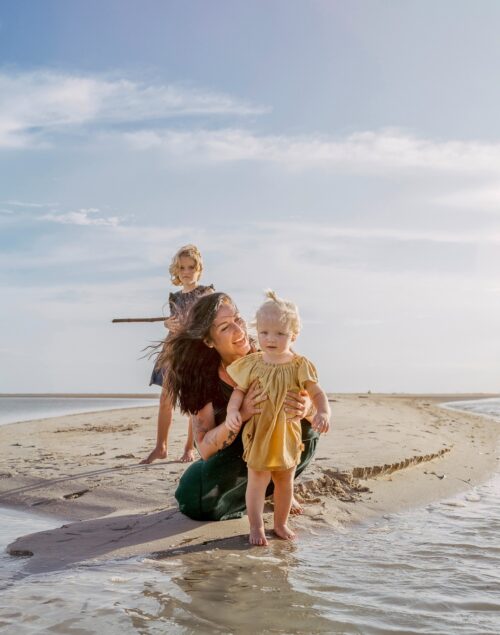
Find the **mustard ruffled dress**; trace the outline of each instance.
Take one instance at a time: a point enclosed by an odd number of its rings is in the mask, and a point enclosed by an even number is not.
[[[305,389],[306,381],[317,383],[318,379],[315,367],[307,358],[297,355],[289,362],[282,364],[264,363],[262,351],[245,356],[227,367],[227,372],[240,388],[246,391],[255,379],[259,379],[261,386],[268,396],[267,400],[261,404],[262,412],[254,416],[244,425],[242,434],[244,450],[243,458],[251,469],[262,471],[282,471],[298,465],[303,447],[300,421],[287,419],[284,409],[284,401],[288,390],[298,391]]]

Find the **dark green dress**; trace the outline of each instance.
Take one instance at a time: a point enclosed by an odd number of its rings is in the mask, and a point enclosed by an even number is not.
[[[199,460],[186,469],[180,480],[175,495],[182,513],[195,520],[224,520],[241,517],[245,512],[245,496],[247,481],[247,467],[242,457],[243,453],[241,430],[233,443],[206,460]],[[300,462],[296,470],[296,477],[305,469],[313,458],[319,437],[306,420],[302,420],[302,438],[304,446]],[[220,389],[213,402],[216,426],[226,419],[226,408],[233,389],[231,386],[220,380]],[[271,483],[266,494],[271,494],[273,487]]]

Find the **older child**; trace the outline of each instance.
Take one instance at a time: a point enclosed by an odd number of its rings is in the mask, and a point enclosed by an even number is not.
[[[233,392],[228,405],[226,422],[227,428],[237,433],[243,424],[239,412],[245,393],[254,380],[258,379],[268,398],[262,405],[262,412],[249,420],[243,429],[244,458],[248,468],[248,483],[246,493],[246,503],[250,526],[249,543],[257,545],[267,545],[263,521],[263,511],[266,489],[271,479],[274,483],[274,533],[283,539],[293,540],[297,537],[287,524],[293,493],[293,481],[295,469],[299,462],[302,449],[301,428],[299,419],[287,420],[283,405],[287,390],[307,390],[316,410],[311,426],[320,433],[327,432],[329,427],[330,410],[327,397],[319,385],[316,370],[312,363],[304,357],[296,354],[290,349],[300,330],[300,320],[297,308],[293,303],[280,298],[272,291],[268,291],[266,300],[256,313],[256,323],[260,352],[250,354],[228,366],[226,370],[237,386]]]
[[[188,311],[197,299],[214,291],[213,285],[205,286],[199,285],[199,281],[203,268],[201,254],[195,245],[189,244],[180,248],[173,257],[169,269],[171,281],[174,286],[182,286],[181,290],[175,293],[170,293],[169,298],[170,315],[165,321],[165,327],[169,329],[170,333],[175,333],[185,321]],[[167,392],[163,386],[165,369],[159,367],[155,364],[150,381],[150,385],[154,384],[162,387],[157,424],[157,441],[156,446],[150,454],[141,463],[148,464],[157,459],[163,459],[167,457],[168,451],[168,435],[172,420],[173,407]],[[192,428],[190,419],[188,427],[188,435],[183,454],[180,458],[180,462],[190,462],[194,460],[194,448]]]

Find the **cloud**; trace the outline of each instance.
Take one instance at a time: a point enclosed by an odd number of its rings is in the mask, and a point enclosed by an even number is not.
[[[414,230],[404,230],[390,227],[380,228],[339,226],[307,222],[307,224],[293,223],[288,222],[285,226],[281,223],[259,223],[259,227],[280,233],[285,230],[290,237],[294,237],[302,242],[308,239],[312,241],[317,236],[321,235],[323,239],[327,240],[346,238],[365,241],[408,242],[419,242],[472,245],[489,243],[494,244],[500,244],[500,231],[494,232],[488,228],[464,231],[446,231],[434,230],[430,231]]]
[[[55,205],[54,203],[43,203],[25,202],[17,200],[7,200],[5,201],[1,201],[2,204],[16,207],[27,208],[44,208],[51,207]]]
[[[279,135],[262,135],[242,129],[180,131],[166,130],[147,130],[125,133],[125,139],[136,150],[162,150],[165,155],[191,162],[223,163],[246,161],[264,162],[281,165],[290,169],[305,169],[332,168],[339,171],[380,172],[426,170],[473,173],[496,172],[500,169],[500,144],[457,140],[445,141],[421,138],[394,129],[358,132],[342,138],[320,135],[285,136]]]
[[[66,130],[72,127],[95,123],[114,123],[139,122],[183,116],[206,115],[232,115],[241,116],[262,114],[268,110],[247,103],[225,94],[198,88],[132,81],[128,79],[116,79],[99,76],[58,73],[48,70],[26,73],[12,73],[0,72],[0,148],[22,148],[32,146],[44,146],[48,133]]]
[[[494,185],[478,188],[460,189],[456,191],[436,198],[435,202],[441,205],[455,208],[479,210],[489,212],[500,212],[500,187],[494,183]]]
[[[96,208],[83,208],[78,210],[62,213],[54,212],[50,212],[39,217],[39,219],[62,224],[90,226],[116,227],[120,224],[121,220],[118,216],[112,216],[108,217],[102,216],[100,210]]]

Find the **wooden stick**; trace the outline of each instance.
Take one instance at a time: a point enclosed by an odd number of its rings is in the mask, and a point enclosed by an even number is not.
[[[163,316],[165,317],[143,318],[134,318],[114,319],[113,318],[112,323],[128,323],[135,322],[133,323],[140,322],[155,322],[164,321],[169,318],[167,317],[169,316]]]

